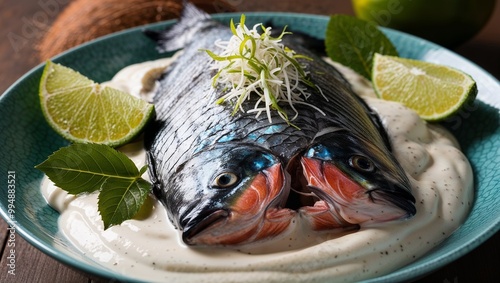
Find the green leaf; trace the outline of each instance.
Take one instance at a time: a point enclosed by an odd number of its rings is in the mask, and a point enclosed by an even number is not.
[[[132,218],[138,212],[145,201],[150,191],[151,187],[150,183],[141,178],[137,178],[132,180],[126,179],[113,180],[109,179],[103,183],[98,202],[98,208],[104,223],[105,230],[113,225],[119,225],[124,221]]]
[[[130,178],[134,178],[139,175],[139,171],[133,162],[125,154],[121,153],[106,145],[76,143],[60,149],[49,156],[47,160],[35,167],[45,173],[55,184],[71,194],[89,193],[98,190],[107,179],[111,178],[115,179]]]
[[[386,55],[398,56],[396,49],[390,41],[378,28],[375,24],[346,15],[332,15],[328,24],[325,38],[325,42],[327,54],[331,59],[351,68],[368,79],[371,79],[371,74],[374,54],[378,53]]]
[[[151,184],[140,177],[148,167],[144,167],[139,170],[134,163],[124,154],[108,146],[99,144],[82,144],[76,143],[58,150],[47,158],[49,159],[34,167],[44,172],[55,185],[71,194],[89,193],[100,190],[98,208],[106,229],[113,225],[120,224],[124,221],[131,218],[139,211],[151,189]]]

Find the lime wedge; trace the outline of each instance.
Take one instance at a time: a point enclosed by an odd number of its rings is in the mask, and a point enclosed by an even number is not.
[[[450,67],[427,62],[390,56],[375,54],[374,58],[372,74],[372,81],[375,91],[380,98],[387,100],[396,101],[401,103],[417,112],[421,118],[430,121],[436,121],[444,119],[454,114],[464,105],[468,103],[472,103],[476,96],[477,92],[477,87],[475,82],[469,75]]]
[[[108,87],[104,87],[73,70],[67,67],[48,61],[44,69],[40,83],[39,94],[42,110],[47,121],[52,128],[65,138],[73,142],[103,144],[114,147],[126,144],[139,134],[146,124],[154,115],[154,106],[138,98],[133,97],[127,93]]]

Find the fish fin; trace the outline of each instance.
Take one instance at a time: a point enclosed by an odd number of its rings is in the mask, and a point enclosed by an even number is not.
[[[179,21],[175,24],[165,30],[160,31],[150,30],[144,30],[143,33],[158,43],[157,48],[159,52],[169,52],[178,50],[183,48],[190,42],[191,42],[195,35],[206,23],[206,21],[211,19],[210,15],[198,8],[193,4],[187,1],[183,1],[183,9]]]
[[[380,134],[384,143],[389,151],[392,152],[392,146],[387,131],[384,126],[377,112],[376,112],[368,106],[366,106],[367,108],[367,113],[369,114],[369,118],[370,118]]]
[[[378,131],[382,140],[382,141],[389,151],[392,152],[392,144],[391,144],[389,136],[386,129],[383,124],[378,113],[369,106],[368,105],[363,99],[356,95],[354,96],[363,104],[370,119]]]
[[[154,158],[150,152],[148,151],[146,155],[146,161],[148,165],[149,169],[149,177],[150,181],[153,185],[153,188],[157,186],[160,182],[158,179],[158,174],[157,176],[156,168],[154,160]],[[155,189],[152,190],[155,191]]]

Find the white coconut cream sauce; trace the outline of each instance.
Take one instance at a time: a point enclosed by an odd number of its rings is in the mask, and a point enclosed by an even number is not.
[[[220,248],[198,248],[188,247],[181,242],[178,231],[173,228],[162,205],[152,197],[135,219],[126,221],[121,225],[112,227],[105,231],[97,208],[97,194],[70,196],[45,180],[42,190],[49,204],[61,213],[59,220],[59,229],[82,253],[108,268],[133,278],[150,282],[258,282],[282,282],[325,281],[332,282],[355,281],[387,274],[417,259],[448,237],[464,220],[471,206],[473,195],[473,177],[471,167],[452,136],[440,126],[428,124],[420,119],[414,112],[396,103],[376,99],[368,82],[345,67],[336,65],[353,85],[354,90],[365,98],[369,105],[379,113],[392,141],[394,154],[410,177],[416,202],[417,213],[412,219],[361,226],[360,231],[333,235],[310,232],[299,227],[301,221],[295,221],[289,233],[268,245],[250,246],[236,250]],[[169,59],[130,66],[118,73],[109,84],[139,96],[147,95],[155,87],[154,78],[170,63]],[[141,168],[145,161],[141,140],[119,149],[129,154]]]

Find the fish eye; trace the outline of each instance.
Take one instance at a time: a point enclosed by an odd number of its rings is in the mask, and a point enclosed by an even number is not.
[[[213,186],[221,188],[225,188],[229,187],[233,185],[239,181],[239,179],[237,175],[231,172],[224,172],[215,177],[215,178],[212,185]]]
[[[354,169],[366,172],[371,172],[375,170],[375,166],[373,162],[368,158],[363,156],[355,155],[349,159],[349,165]]]

